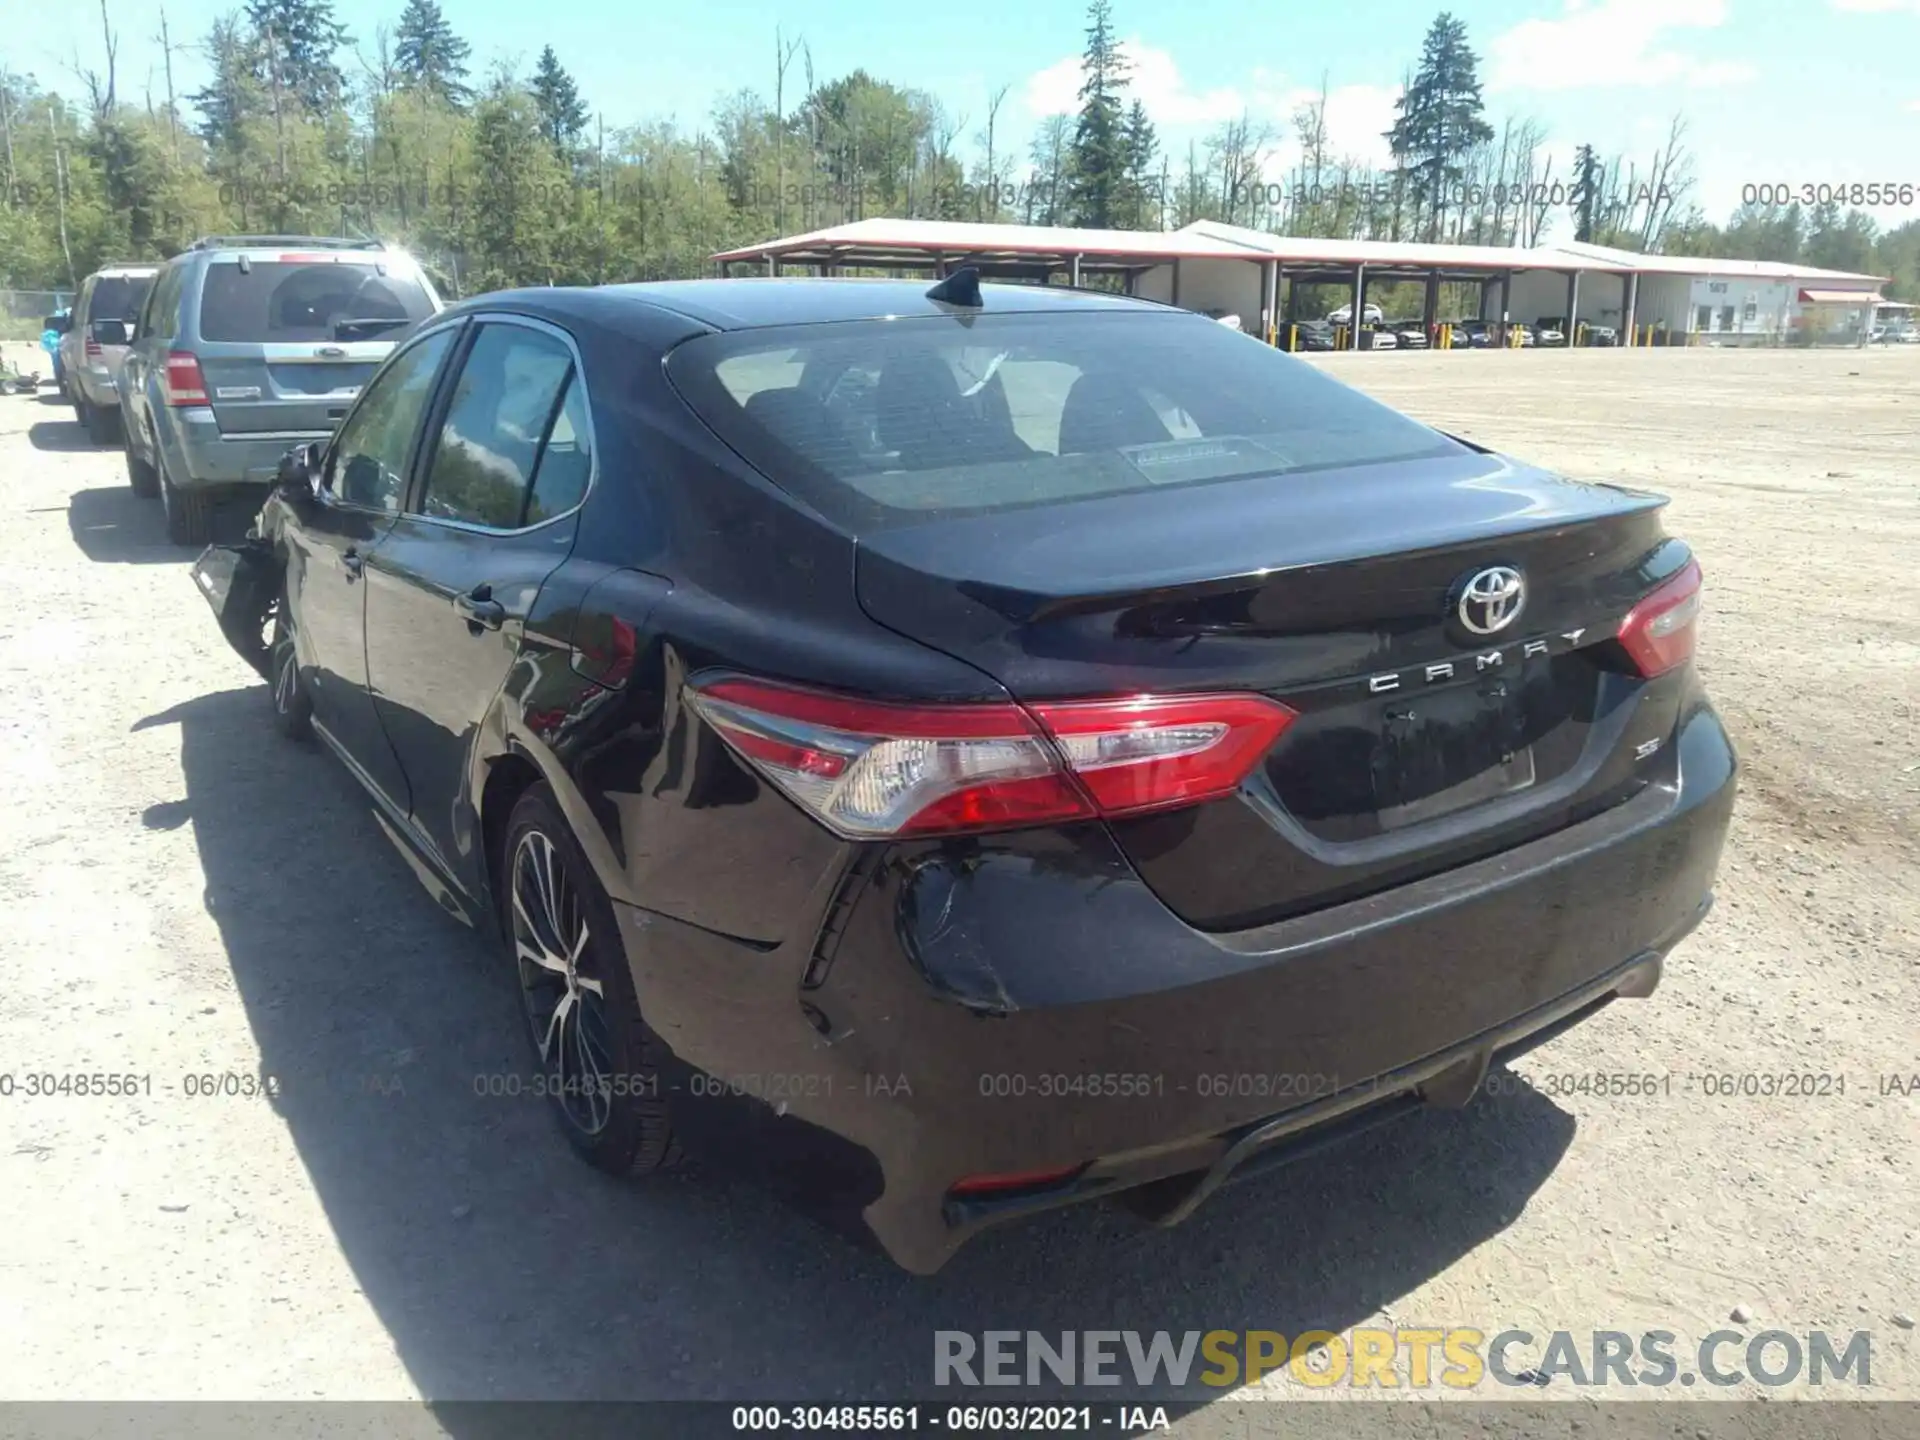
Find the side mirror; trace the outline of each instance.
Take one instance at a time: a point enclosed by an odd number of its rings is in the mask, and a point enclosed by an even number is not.
[[[91,328],[92,338],[101,345],[125,346],[131,342],[131,331],[129,323],[123,319],[103,319],[92,322]]]
[[[71,314],[57,314],[44,317],[43,330],[51,330],[64,335],[71,329]]]
[[[291,499],[309,501],[317,497],[323,485],[325,441],[310,441],[292,448],[282,456],[275,480],[275,490]]]

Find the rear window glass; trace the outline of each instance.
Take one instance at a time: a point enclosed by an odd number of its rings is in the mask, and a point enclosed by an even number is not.
[[[374,339],[395,340],[409,325],[434,313],[431,298],[416,273],[367,261],[255,261],[243,272],[237,261],[210,264],[203,283],[199,327],[202,340],[273,343],[340,342]]]
[[[136,317],[153,283],[152,276],[103,276],[96,281],[88,303],[88,320],[118,319],[130,321]]]
[[[1162,488],[1462,453],[1455,442],[1246,335],[1212,322],[1164,313],[1011,315],[828,324],[703,336],[674,350],[668,372],[696,412],[768,477],[841,522],[869,527]]]

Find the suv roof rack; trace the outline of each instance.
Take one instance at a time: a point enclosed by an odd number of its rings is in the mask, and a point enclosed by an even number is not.
[[[351,250],[382,250],[387,248],[386,242],[375,239],[359,240],[342,238],[293,235],[244,234],[240,235],[208,235],[195,240],[189,248],[195,250],[230,248],[250,248],[263,246],[298,245],[306,247]]]

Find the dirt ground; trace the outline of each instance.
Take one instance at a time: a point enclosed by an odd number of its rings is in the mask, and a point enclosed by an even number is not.
[[[1716,910],[1649,1001],[1621,1003],[1518,1064],[1526,1081],[1461,1112],[1418,1116],[1295,1170],[1227,1191],[1182,1229],[1144,1229],[1111,1208],[1083,1208],[983,1238],[932,1280],[910,1278],[751,1192],[691,1170],[664,1183],[614,1184],[573,1163],[536,1102],[477,1096],[473,1076],[522,1069],[515,1000],[490,947],[448,920],[415,882],[339,765],[272,734],[263,689],[223,646],[153,503],[130,496],[120,453],[95,449],[51,396],[0,401],[0,726],[0,1070],[135,1076],[133,1097],[0,1099],[0,1398],[898,1398],[930,1395],[936,1329],[1338,1330],[1370,1324],[1566,1331],[1870,1331],[1875,1396],[1918,1398],[1920,1098],[1886,1082],[1920,1072],[1920,349],[1806,354],[1695,351],[1348,355],[1318,363],[1421,418],[1571,474],[1670,492],[1672,528],[1695,543],[1709,582],[1702,665],[1746,766]],[[1597,1070],[1667,1076],[1654,1095],[1609,1097],[1560,1088],[1555,1077]],[[277,1095],[228,1095],[217,1078],[265,1073]],[[1844,1076],[1788,1098],[1768,1076]]]

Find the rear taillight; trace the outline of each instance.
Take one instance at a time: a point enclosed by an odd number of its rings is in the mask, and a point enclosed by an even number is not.
[[[1294,711],[1258,695],[1144,696],[1038,704],[909,705],[867,700],[759,681],[726,679],[688,689],[692,707],[750,765],[831,829],[853,838],[977,831],[1135,814],[1196,803],[1233,793],[1294,718]]]
[[[85,357],[89,359],[96,359],[102,357],[103,351],[99,342],[90,333],[85,336],[83,343],[83,352]]]
[[[209,403],[204,376],[198,358],[192,352],[175,350],[168,353],[162,382],[168,406],[205,405]]]
[[[1617,636],[1642,676],[1650,678],[1666,673],[1693,657],[1703,596],[1703,576],[1697,561],[1690,560],[1680,572],[1643,598],[1622,622]]]

